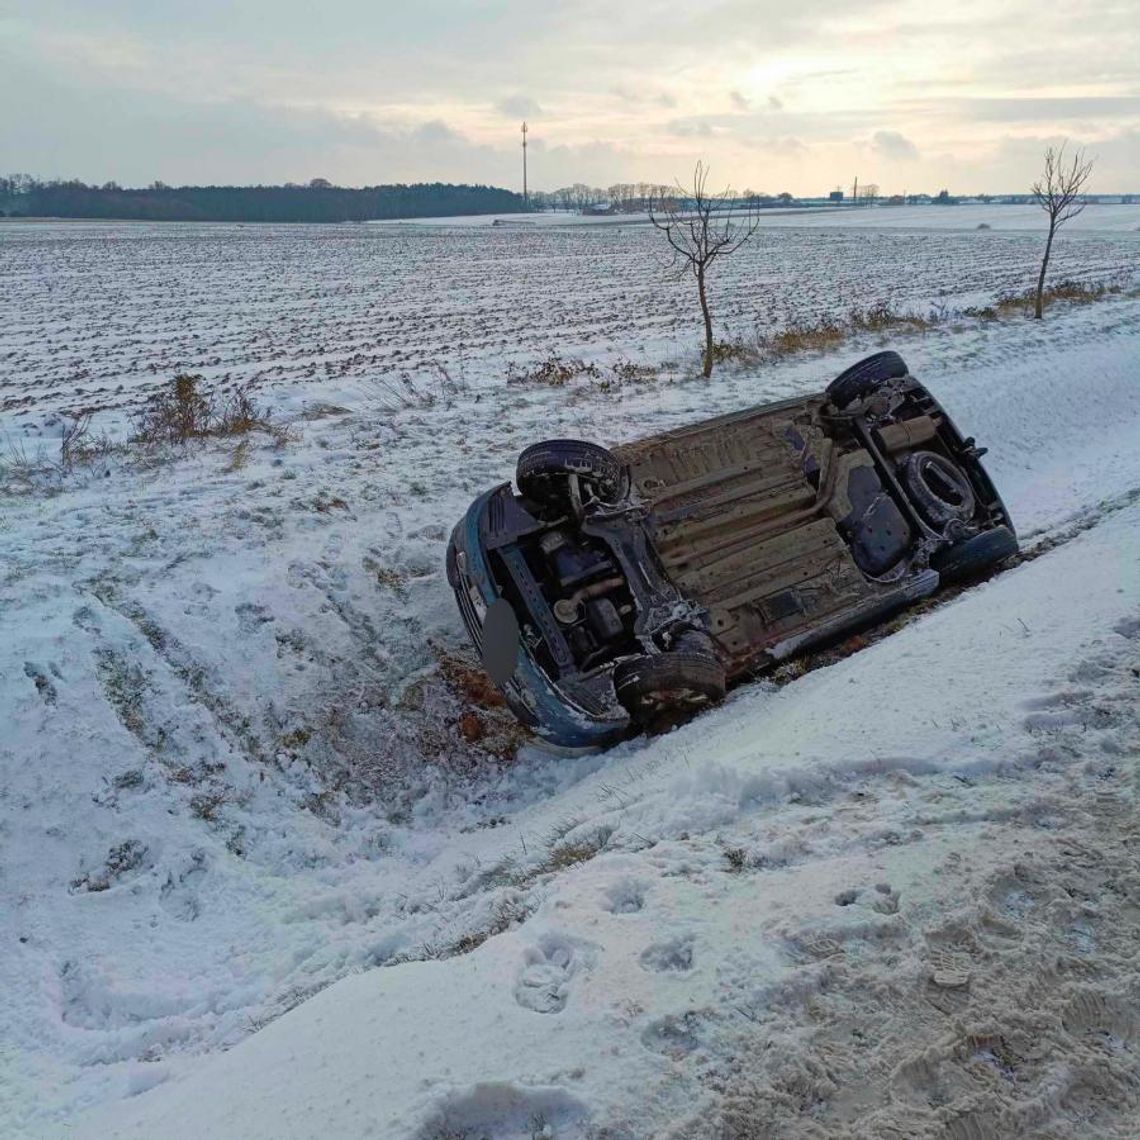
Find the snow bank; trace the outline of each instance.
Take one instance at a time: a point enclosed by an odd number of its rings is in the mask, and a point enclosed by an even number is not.
[[[627,752],[554,804],[533,808],[515,821],[523,832],[539,832],[563,814],[614,828],[613,850],[534,886],[542,902],[527,923],[456,959],[392,966],[345,980],[186,1077],[91,1117],[78,1134],[92,1137],[305,1136],[586,1136],[590,1126],[620,1135],[663,1134],[704,1112],[707,1124],[749,1102],[773,1121],[792,1118],[788,1074],[804,1080],[802,1109],[823,1124],[856,1122],[842,1059],[818,1069],[819,1025],[840,1024],[835,991],[893,1006],[889,1039],[850,1026],[864,1079],[895,1093],[873,1113],[875,1125],[921,1135],[979,1106],[955,1080],[1002,1096],[982,1108],[991,1116],[1058,1128],[1081,1119],[1088,1096],[1101,1095],[1098,1135],[1118,1135],[1135,1100],[1140,1027],[1122,995],[1139,993],[1140,974],[1111,884],[1140,872],[1135,856],[1105,883],[1097,849],[1133,806],[1140,726],[1134,701],[1140,568],[1140,508],[1131,508],[1043,559],[1007,574],[858,655],[777,692],[743,691],[726,707],[659,742]],[[1051,1033],[1067,1050],[1067,1072],[1046,1073],[1018,1053],[1028,1019],[1054,1016],[1062,1021]],[[1068,897],[1063,872],[1044,873],[1060,851],[1097,868],[1087,896]],[[1089,1033],[1115,1034],[1121,1059],[1115,1065]],[[1076,967],[1094,955],[1112,973],[1098,982]],[[744,1041],[762,1042],[780,1060],[738,1053]],[[1017,1068],[1026,1087],[1007,1092],[1002,1068]],[[1018,975],[1001,961],[1008,955],[1028,972]]]

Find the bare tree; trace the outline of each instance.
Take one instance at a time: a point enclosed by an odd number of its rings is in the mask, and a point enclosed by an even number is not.
[[[703,356],[703,376],[710,377],[713,366],[714,343],[712,319],[707,296],[707,275],[715,260],[733,254],[754,234],[760,222],[755,199],[750,199],[742,206],[736,202],[730,187],[715,195],[707,191],[708,170],[699,160],[695,167],[691,193],[677,183],[676,198],[662,198],[650,204],[650,220],[665,236],[673,252],[672,265],[680,277],[692,272],[696,280],[705,329],[705,346]]]
[[[1034,319],[1041,319],[1043,314],[1043,292],[1051,249],[1056,231],[1067,221],[1082,212],[1086,204],[1080,194],[1092,171],[1093,160],[1086,160],[1083,149],[1076,149],[1069,163],[1065,156],[1065,142],[1057,149],[1051,146],[1045,152],[1043,177],[1033,184],[1032,193],[1036,202],[1047,213],[1049,224],[1048,235],[1037,286],[1034,309]]]

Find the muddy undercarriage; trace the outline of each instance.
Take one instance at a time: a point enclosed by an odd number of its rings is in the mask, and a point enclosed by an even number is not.
[[[729,682],[879,618],[936,589],[940,579],[1010,554],[1017,547],[1007,513],[979,461],[982,451],[963,438],[938,404],[892,352],[855,366],[855,383],[814,396],[753,408],[606,451],[580,441],[549,441],[526,450],[520,459],[517,495],[507,483],[481,497],[455,532],[448,571],[467,625],[491,673],[522,720],[552,741],[571,746],[603,742],[670,709],[686,711],[719,697]]]

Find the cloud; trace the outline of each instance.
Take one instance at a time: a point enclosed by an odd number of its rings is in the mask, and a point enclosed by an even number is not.
[[[519,93],[502,99],[496,105],[496,110],[507,117],[524,119],[538,117],[543,114],[543,108],[534,100]]]
[[[737,110],[742,111],[748,110],[751,106],[751,101],[737,90],[729,91],[729,97],[733,107]],[[783,110],[784,104],[776,95],[770,93],[765,100],[767,110],[779,111]]]
[[[674,119],[665,124],[664,130],[669,134],[681,138],[700,137],[707,138],[713,136],[714,132],[712,127],[707,121],[691,119]]]
[[[808,153],[809,149],[801,140],[793,136],[783,136],[775,139],[767,140],[763,145],[773,153],[783,157],[798,158]]]
[[[419,180],[482,181],[514,185],[516,156],[478,143],[451,124],[439,118],[389,120],[370,114],[337,114],[321,108],[280,107],[243,98],[196,104],[158,95],[139,100],[134,92],[113,89],[77,90],[19,67],[0,70],[0,104],[9,103],[18,91],[36,90],[36,97],[18,119],[3,124],[3,151],[19,157],[18,166],[45,177],[78,177],[94,183],[112,179],[126,185],[146,185],[156,178],[171,184],[237,184],[303,181],[318,176],[347,185]]]
[[[1123,96],[1017,97],[962,98],[952,101],[952,109],[971,119],[987,122],[1071,122],[1077,120],[1100,123],[1107,119],[1140,118],[1140,95]]]
[[[653,92],[642,91],[631,85],[615,84],[608,89],[610,95],[631,106],[639,106],[649,104],[670,109],[677,107],[677,99],[670,93],[665,91]]]
[[[888,130],[878,130],[872,137],[872,149],[883,158],[894,161],[899,160],[911,161],[918,159],[919,153],[915,144],[899,132]]]
[[[0,118],[0,155],[6,164],[44,174],[130,181],[275,181],[322,176],[349,183],[426,179],[519,182],[518,120],[540,119],[548,150],[540,161],[537,138],[530,179],[538,187],[582,180],[667,180],[701,155],[729,180],[809,193],[870,158],[883,163],[880,180],[905,173],[905,189],[1017,187],[1036,177],[1039,156],[1003,147],[1003,140],[1032,136],[1083,139],[1095,153],[1112,136],[1102,171],[1116,188],[1134,183],[1140,110],[1135,61],[1140,55],[1140,27],[1129,4],[1074,0],[1024,16],[1024,0],[976,0],[931,7],[899,0],[706,0],[577,0],[572,4],[535,4],[533,0],[422,0],[411,6],[371,0],[325,0],[324,19],[313,20],[311,0],[205,0],[196,4],[157,4],[131,0],[0,0],[0,105],[20,109]],[[888,7],[896,14],[889,50],[882,46],[882,25]]]
[[[973,159],[960,165],[959,186],[964,180],[997,192],[1026,192],[1034,179],[1040,175],[1044,151],[1050,145],[1055,146],[1066,140],[1060,133],[1005,136]],[[1089,189],[1091,193],[1111,193],[1136,192],[1136,173],[1140,168],[1140,129],[1132,128],[1100,135],[1096,138],[1073,136],[1068,139],[1070,147],[1087,147],[1087,153],[1095,162]]]
[[[466,139],[457,131],[442,120],[430,120],[413,129],[410,133],[412,140],[428,145],[466,143]]]

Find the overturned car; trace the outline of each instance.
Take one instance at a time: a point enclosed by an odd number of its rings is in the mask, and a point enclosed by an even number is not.
[[[936,590],[940,583],[986,572],[1018,549],[1010,517],[980,461],[984,450],[965,438],[896,352],[884,351],[851,366],[820,394],[754,407],[608,450],[583,440],[551,440],[528,447],[517,460],[516,491],[507,482],[479,496],[455,528],[447,552],[447,574],[471,640],[514,713],[541,738],[569,748],[600,745],[720,699],[730,682],[874,621]]]

